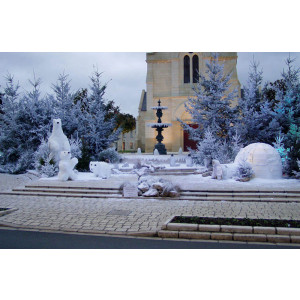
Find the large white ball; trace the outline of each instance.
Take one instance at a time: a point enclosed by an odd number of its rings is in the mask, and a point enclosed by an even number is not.
[[[246,161],[251,164],[254,172],[254,177],[258,178],[271,179],[278,179],[282,178],[282,163],[281,158],[279,154],[276,149],[269,145],[264,143],[253,143],[240,150],[235,159],[234,163],[237,164],[242,161]]]

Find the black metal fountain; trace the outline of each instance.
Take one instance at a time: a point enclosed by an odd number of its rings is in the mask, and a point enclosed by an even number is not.
[[[162,110],[165,110],[169,108],[167,107],[159,105],[161,104],[161,103],[160,99],[158,102],[158,106],[152,107],[150,109],[157,110],[156,115],[158,118],[158,119],[157,123],[149,123],[148,126],[152,128],[155,128],[158,133],[156,137],[156,140],[159,142],[155,145],[154,150],[154,152],[156,148],[160,155],[166,155],[167,153],[165,146],[162,142],[164,138],[162,134],[162,132],[164,129],[169,127],[173,125],[170,123],[162,123],[161,119],[163,115]]]

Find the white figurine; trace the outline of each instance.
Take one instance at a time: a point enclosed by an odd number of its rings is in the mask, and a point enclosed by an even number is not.
[[[138,148],[137,153],[137,155],[141,155],[142,154],[141,149],[142,148]]]
[[[171,154],[170,161],[170,165],[171,167],[175,167],[176,165],[176,160],[173,154]]]
[[[50,151],[50,158],[54,159],[56,163],[58,163],[60,159],[60,155],[61,151],[70,151],[70,144],[62,129],[62,124],[60,119],[53,119],[53,127],[52,132],[49,138],[48,143]]]
[[[193,165],[193,161],[190,153],[189,155],[188,153],[188,157],[186,159],[186,166],[188,167],[192,167]]]
[[[212,179],[216,179],[220,180],[223,179],[223,172],[222,167],[219,161],[217,160],[212,160],[213,170],[213,172],[211,177]]]
[[[157,149],[154,150],[154,154],[155,156],[159,155],[159,153]]]
[[[59,171],[58,175],[58,179],[62,181],[66,181],[70,179],[71,180],[75,180],[77,176],[77,174],[74,170],[74,168],[78,162],[78,159],[76,158],[72,158],[71,160],[71,153],[68,151],[62,151],[60,154]]]
[[[95,176],[100,178],[105,179],[109,178],[111,175],[111,169],[114,167],[108,163],[104,162],[91,161],[89,167],[90,167],[90,171],[95,174]]]
[[[178,153],[178,155],[182,155],[183,152],[181,147],[180,146]]]

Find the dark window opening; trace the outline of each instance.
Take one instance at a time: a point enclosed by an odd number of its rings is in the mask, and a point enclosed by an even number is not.
[[[189,83],[190,81],[190,58],[187,54],[184,58],[184,83]]]
[[[198,55],[194,55],[192,60],[193,68],[193,83],[197,83],[199,80],[199,60]]]

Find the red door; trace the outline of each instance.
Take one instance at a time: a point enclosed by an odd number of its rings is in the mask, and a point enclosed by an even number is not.
[[[189,138],[189,134],[188,132],[184,130],[184,151],[189,151],[188,148],[190,148],[194,150],[198,149],[197,148],[197,142],[194,141]],[[189,124],[190,127],[194,128],[198,128],[198,125],[196,124]]]

